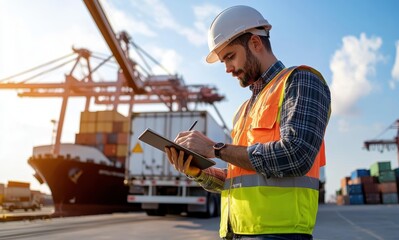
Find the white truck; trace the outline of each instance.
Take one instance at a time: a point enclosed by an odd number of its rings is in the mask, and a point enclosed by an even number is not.
[[[3,198],[2,208],[11,212],[17,209],[22,209],[26,211],[30,209],[33,211],[41,209],[41,193],[38,191],[32,191],[30,188],[30,184],[25,182],[9,181],[6,188],[4,190],[4,200]]]
[[[193,130],[200,131],[216,142],[221,142],[230,143],[231,139],[229,133],[215,121],[209,113],[205,111],[192,111],[190,112],[149,112],[133,113],[131,121],[131,133],[129,142],[130,150],[127,158],[125,183],[130,185],[130,193],[127,200],[131,203],[141,203],[143,209],[149,215],[162,216],[169,213],[174,214],[178,214],[185,213],[193,216],[208,217],[212,217],[220,215],[220,194],[212,193],[205,190],[195,182],[190,180],[183,174],[177,171],[169,162],[165,153],[138,140],[138,138],[145,129],[149,128],[169,139],[173,141],[179,132],[188,129],[194,121],[198,121]],[[213,159],[216,163],[216,167],[226,167],[226,163],[218,159]]]

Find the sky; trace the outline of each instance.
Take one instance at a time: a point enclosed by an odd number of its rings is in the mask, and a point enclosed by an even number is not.
[[[223,9],[235,5],[247,5],[256,8],[272,25],[270,42],[274,53],[286,66],[303,65],[312,66],[322,73],[330,87],[332,99],[332,113],[325,137],[327,158],[326,175],[327,199],[340,188],[340,180],[358,169],[368,169],[376,161],[390,161],[392,168],[398,168],[398,157],[396,149],[391,151],[366,151],[363,147],[363,141],[373,139],[393,139],[397,133],[396,128],[390,128],[399,117],[399,25],[399,1],[389,0],[380,2],[369,0],[351,0],[321,1],[311,0],[295,1],[291,0],[275,1],[255,0],[251,1],[225,0],[216,1],[196,0],[177,1],[155,0],[136,0],[124,1],[110,0],[101,2],[115,32],[126,30],[135,42],[171,72],[182,76],[186,84],[208,84],[216,86],[227,99],[216,105],[230,128],[234,112],[251,94],[248,88],[241,88],[235,79],[225,72],[224,64],[206,64],[205,59],[208,52],[207,41],[207,30],[213,19]],[[72,52],[72,47],[88,49],[93,52],[109,55],[110,51],[83,2],[79,0],[59,1],[43,0],[32,1],[24,0],[0,0],[0,80]],[[33,177],[33,170],[27,163],[34,146],[51,144],[54,125],[51,120],[58,120],[61,100],[56,98],[20,98],[15,90],[0,90],[0,184],[11,180],[31,182],[31,188],[49,193],[47,186],[39,184]],[[73,142],[79,127],[79,114],[84,108],[84,101],[80,99],[70,99],[61,142]],[[50,74],[38,80],[60,82],[67,70]],[[116,70],[110,68],[98,77],[115,79]],[[140,107],[134,107],[134,111],[140,111]],[[158,73],[159,69],[154,68],[154,72]]]

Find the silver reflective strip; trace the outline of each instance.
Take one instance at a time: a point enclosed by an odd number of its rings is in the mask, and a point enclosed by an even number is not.
[[[248,175],[240,176],[233,178],[233,182],[231,188],[251,187],[258,186],[288,187],[307,188],[319,190],[319,179],[307,176],[297,177],[272,178],[267,178],[260,174],[254,174],[252,175]],[[224,189],[227,190],[230,186],[230,181],[225,181]]]

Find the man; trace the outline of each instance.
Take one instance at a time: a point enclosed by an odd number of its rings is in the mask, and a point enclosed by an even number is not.
[[[165,148],[171,164],[209,191],[221,192],[222,204],[220,230],[220,237],[227,239],[312,239],[312,232],[315,224],[318,205],[319,170],[325,163],[324,144],[323,140],[330,113],[330,94],[328,86],[319,72],[307,66],[286,68],[273,54],[269,40],[270,25],[257,10],[246,6],[234,6],[223,11],[215,19],[210,27],[208,43],[210,52],[206,59],[209,64],[219,60],[225,64],[226,72],[237,78],[242,87],[248,87],[252,92],[251,98],[238,109],[233,122],[232,144],[216,143],[198,131],[181,132],[174,141],[208,158],[216,157],[228,162],[228,169],[209,168],[202,170],[190,165],[192,157],[185,158],[173,148]]]

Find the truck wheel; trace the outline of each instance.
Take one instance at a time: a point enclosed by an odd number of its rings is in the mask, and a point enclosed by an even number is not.
[[[217,215],[217,211],[218,207],[217,204],[217,200],[215,196],[216,195],[210,194],[207,199],[207,210],[205,214],[205,217],[209,218]]]

